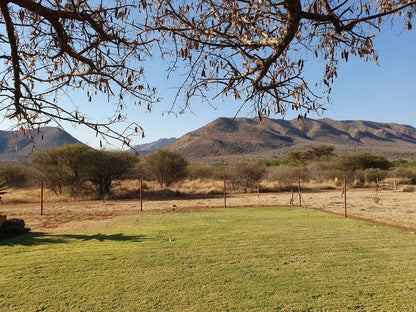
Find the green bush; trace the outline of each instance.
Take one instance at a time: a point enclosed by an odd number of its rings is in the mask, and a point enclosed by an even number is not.
[[[326,160],[326,161],[336,156],[334,153],[335,148],[332,146],[328,146],[322,145],[320,146],[316,146],[309,149],[305,151],[300,151],[290,152],[288,155],[288,159],[297,163],[315,161],[321,161]]]
[[[89,167],[87,171],[88,176],[88,180],[92,182],[96,188],[97,193],[100,198],[108,197],[111,193],[112,183],[114,180],[119,179],[125,175],[131,170],[133,169],[137,161],[133,154],[125,152],[101,151],[95,150],[91,150],[86,156]]]
[[[369,183],[376,183],[381,181],[385,179],[387,175],[387,173],[386,171],[379,168],[375,168],[371,169],[367,169],[365,172],[365,180]]]
[[[145,164],[147,172],[157,180],[162,188],[170,186],[173,183],[179,181],[187,176],[187,172],[188,162],[179,153],[175,152],[168,151],[163,149],[159,149],[159,150],[151,154],[145,156]]]
[[[338,159],[338,165],[341,170],[347,171],[362,170],[374,168],[379,168],[383,170],[389,169],[392,165],[392,163],[388,161],[385,157],[377,155],[366,153],[359,153],[355,154],[349,154],[341,155]]]
[[[229,176],[229,172],[230,164],[217,163],[213,165],[213,176],[215,179],[219,179],[228,178]]]
[[[0,175],[8,186],[15,188],[23,188],[29,186],[30,182],[30,177],[31,169],[28,165],[17,163],[6,163],[0,165]]]

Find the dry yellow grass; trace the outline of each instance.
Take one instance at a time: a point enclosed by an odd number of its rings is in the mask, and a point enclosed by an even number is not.
[[[55,202],[49,201],[44,204],[45,216],[40,216],[40,202],[12,204],[7,202],[0,206],[0,214],[5,214],[9,217],[22,217],[29,226],[36,230],[58,227],[63,224],[89,220],[111,218],[116,216],[129,215],[133,216],[143,213],[171,212],[174,204],[176,211],[191,209],[199,209],[223,207],[224,201],[222,195],[205,196],[186,198],[181,197],[163,200],[149,200],[144,192],[144,212],[140,212],[140,205],[138,200],[111,201],[101,201]],[[376,193],[374,189],[352,189],[347,192],[348,206],[348,215],[373,220],[382,223],[405,227],[416,230],[416,193],[408,193],[400,191],[380,191]],[[288,206],[291,196],[289,192],[279,193],[260,193],[258,197],[257,193],[241,194],[236,193],[228,195],[227,206],[233,208],[243,207],[280,206]],[[344,210],[341,189],[338,190],[302,193],[308,208],[321,209],[342,215]],[[34,201],[38,200],[38,194],[33,194]],[[298,201],[294,201],[297,206]]]
[[[2,196],[2,199],[5,204],[18,203],[29,203],[38,202],[40,199],[40,189],[34,188],[30,188],[26,189],[8,189],[6,194]],[[58,195],[48,189],[44,189],[44,200],[51,202],[72,201],[73,199],[67,195],[63,194],[64,195]]]
[[[65,223],[108,218],[123,215],[134,215],[139,213],[138,189],[139,185],[137,180],[115,182],[114,198],[123,198],[130,196],[131,200],[91,201],[75,201],[72,197],[65,195],[58,196],[49,190],[45,190],[45,215],[40,217],[40,189],[11,189],[8,194],[3,196],[3,203],[0,207],[0,214],[5,214],[9,217],[20,217],[26,220],[29,226],[37,230],[56,227]],[[389,191],[385,190],[377,192],[373,189],[349,189],[347,194],[348,204],[348,215],[388,224],[416,229],[416,193],[410,193],[402,192],[403,186],[396,191]],[[155,182],[144,182],[144,206],[145,212],[172,211],[172,206],[176,205],[176,210],[187,209],[199,209],[217,207],[223,207],[224,203],[222,195],[223,189],[223,180],[186,180],[171,186],[172,192],[163,193],[159,185]],[[316,189],[335,188],[334,181],[320,184],[308,183],[301,185],[309,190],[303,194],[307,207],[324,210],[343,215],[344,209],[341,188],[327,191],[318,191]],[[268,193],[260,193],[258,197],[256,193],[243,194],[227,185],[228,194],[227,207],[288,206],[291,196],[290,192]],[[288,187],[275,182],[265,182],[260,185],[260,189],[276,189],[284,187]],[[185,194],[192,194],[192,196],[176,196],[175,191]],[[158,195],[169,196],[162,200],[158,199]],[[296,192],[297,187],[294,183],[293,188]],[[299,201],[294,201],[297,206]]]

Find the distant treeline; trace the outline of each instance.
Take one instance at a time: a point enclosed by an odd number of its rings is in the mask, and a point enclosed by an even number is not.
[[[289,153],[285,159],[265,160],[249,163],[242,163],[202,165],[189,164],[179,153],[167,151],[162,149],[141,158],[129,152],[99,151],[80,144],[75,144],[50,149],[35,153],[28,164],[8,163],[0,164],[0,177],[2,182],[13,188],[24,188],[38,185],[39,180],[43,179],[46,186],[57,194],[68,193],[75,197],[92,196],[98,198],[103,198],[111,195],[114,180],[135,179],[142,177],[148,181],[152,180],[158,182],[161,188],[165,188],[185,178],[192,179],[212,179],[217,180],[225,178],[236,189],[252,190],[263,180],[285,184],[295,183],[298,178],[307,181],[319,182],[340,180],[345,177],[350,185],[361,186],[383,180],[388,176],[401,179],[407,183],[416,183],[416,160],[411,162],[401,161],[391,162],[382,156],[365,153],[347,154],[338,156],[334,152],[334,147],[328,146],[319,146],[303,151]]]

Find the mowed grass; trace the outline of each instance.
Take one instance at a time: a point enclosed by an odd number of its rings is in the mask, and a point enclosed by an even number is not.
[[[61,233],[49,234],[33,234],[0,242],[0,311],[217,311],[274,311],[278,310],[291,311],[319,310],[338,311],[352,310],[365,311],[416,311],[416,234],[298,208],[264,208],[260,209],[222,209],[141,215],[83,224]]]

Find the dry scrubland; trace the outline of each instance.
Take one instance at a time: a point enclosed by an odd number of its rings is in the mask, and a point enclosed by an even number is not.
[[[222,181],[187,180],[172,186],[172,191],[161,190],[155,183],[145,182],[144,200],[143,207],[145,212],[140,212],[137,189],[138,181],[127,181],[119,182],[114,192],[114,199],[102,201],[83,200],[79,201],[63,196],[57,196],[49,191],[45,190],[45,216],[40,216],[39,189],[11,190],[9,194],[3,196],[4,204],[0,206],[0,214],[5,214],[9,217],[22,217],[32,229],[39,230],[64,226],[68,227],[75,222],[89,220],[91,221],[125,215],[135,215],[140,213],[171,212],[173,205],[176,205],[175,211],[223,207],[224,203],[222,195]],[[402,185],[397,191],[387,190],[376,191],[370,188],[360,189],[348,189],[347,195],[349,216],[373,221],[383,224],[406,228],[412,231],[416,231],[416,192],[402,192]],[[227,206],[231,208],[254,207],[273,207],[288,206],[291,196],[290,192],[264,193],[239,193],[228,186]],[[321,210],[342,215],[344,211],[343,200],[341,189],[323,191],[311,190],[316,184],[305,184],[306,191],[302,194],[308,208]],[[135,199],[123,200],[116,200],[127,195],[133,196],[137,195]],[[300,203],[296,199],[295,206]],[[329,186],[319,185],[320,188]]]

